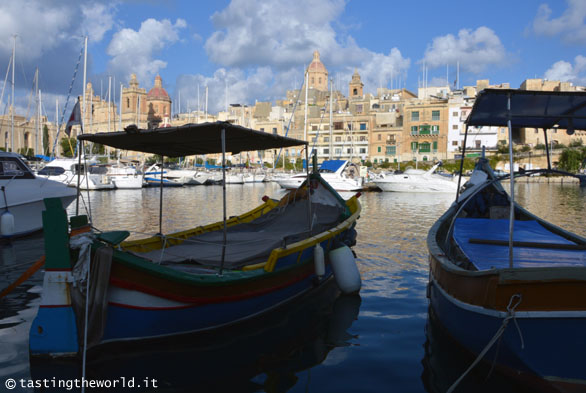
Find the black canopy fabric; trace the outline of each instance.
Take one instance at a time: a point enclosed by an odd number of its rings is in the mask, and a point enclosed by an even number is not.
[[[226,152],[237,153],[244,151],[262,150],[303,145],[308,143],[304,141],[254,130],[225,122],[215,122],[211,123],[191,124],[175,127],[159,128],[152,130],[140,130],[136,128],[128,127],[123,132],[84,134],[78,136],[79,140],[88,141],[113,147],[118,149],[145,152],[170,157],[177,157],[218,153],[222,153],[221,130],[225,128],[226,146]]]
[[[573,130],[586,130],[586,92],[573,91],[569,92],[547,91],[534,91],[503,89],[485,89],[479,93],[467,122],[471,126],[507,126],[510,117],[512,128],[541,128],[550,129],[557,125],[560,129]],[[509,96],[511,100],[510,111],[508,109],[508,100]]]

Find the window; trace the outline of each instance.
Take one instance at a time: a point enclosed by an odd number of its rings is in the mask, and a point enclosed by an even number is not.
[[[379,153],[383,150],[382,149],[379,145],[377,148],[377,152]]]
[[[335,130],[339,130],[343,129],[343,122],[335,122],[334,121],[333,126]]]
[[[411,126],[411,135],[417,135],[418,131],[418,126]]]
[[[277,133],[277,128],[275,127],[272,128],[272,132],[275,136]]]
[[[431,146],[429,142],[423,142],[419,144],[419,152],[422,153],[429,153],[430,151],[430,146]]]
[[[453,112],[453,117],[457,117],[458,116],[458,112]]]
[[[130,108],[130,99],[128,98],[126,98],[126,107],[129,108]]]
[[[356,107],[356,112],[358,113],[362,113],[363,111],[363,105],[361,104],[357,104]]]
[[[353,153],[353,149],[352,148],[348,148],[347,151],[348,154],[352,154]]]
[[[313,76],[311,79],[311,83],[312,85],[315,84],[315,80]]]
[[[341,138],[342,137],[339,136],[335,137],[335,142],[341,142]]]
[[[352,137],[350,136],[348,136],[347,139],[348,142],[351,142],[352,141]]]
[[[374,162],[375,163],[377,163],[377,159],[375,157]]]
[[[367,130],[366,123],[360,123],[360,130]]]
[[[438,142],[436,141],[434,141],[432,145],[432,148],[434,153],[437,152],[438,146]]]
[[[458,146],[459,142],[458,144],[458,141],[452,141],[452,146]]]
[[[355,97],[358,93],[357,89],[355,87],[353,90],[353,94]]]
[[[359,141],[364,142],[367,140],[366,137],[367,136],[360,136],[359,139]]]
[[[433,110],[432,113],[432,121],[439,121],[440,119],[440,111],[438,110]]]
[[[380,141],[382,137],[382,135],[380,134],[378,134],[377,139],[378,140]]]
[[[328,137],[324,137],[323,140],[325,142],[329,142],[330,140],[330,138]]]
[[[329,148],[324,148],[323,150],[323,154],[329,154]]]
[[[419,131],[419,135],[429,135],[431,130],[431,129],[430,125],[421,125]]]
[[[453,125],[452,129],[453,127],[453,130],[458,130],[459,128],[459,126],[457,125]]]
[[[361,154],[365,154],[366,152],[366,148],[360,148],[359,153]]]
[[[396,146],[386,146],[386,155],[396,155]]]
[[[261,129],[259,130],[264,132],[266,130],[263,128],[259,128]]]
[[[312,131],[317,131],[318,130],[318,126],[316,125],[312,125]]]
[[[411,121],[419,121],[419,113],[418,111],[415,111],[411,112]]]
[[[416,150],[417,152],[418,144],[417,142],[411,142],[411,150],[415,152]]]
[[[318,79],[318,83],[321,84],[322,83],[322,79],[320,76]]]
[[[317,141],[317,137],[312,137],[312,140],[311,141],[315,143]]]
[[[481,148],[481,142],[480,140],[476,140],[475,142],[475,146],[477,149]]]
[[[439,125],[432,125],[431,127],[431,131],[432,135],[438,135],[439,133]]]
[[[336,148],[335,150],[335,154],[339,156],[340,154],[341,156],[342,150],[341,148],[340,148]]]
[[[348,123],[348,130],[353,130],[352,123]]]

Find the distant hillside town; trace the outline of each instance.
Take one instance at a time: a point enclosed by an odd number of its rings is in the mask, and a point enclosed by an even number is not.
[[[375,164],[447,160],[461,156],[464,139],[465,121],[472,108],[477,94],[485,88],[510,89],[509,83],[493,85],[487,80],[478,80],[475,85],[455,89],[449,86],[437,87],[420,87],[416,93],[403,88],[399,89],[378,88],[376,93],[364,92],[360,74],[356,70],[348,84],[347,92],[332,89],[333,84],[326,67],[321,61],[319,52],[315,51],[306,75],[306,82],[301,90],[288,90],[283,99],[272,102],[258,102],[253,105],[232,104],[224,111],[214,114],[202,110],[172,114],[172,101],[163,86],[161,77],[157,76],[150,91],[140,87],[136,75],[132,74],[128,88],[123,88],[119,103],[106,101],[94,92],[91,82],[86,85],[85,110],[81,109],[85,133],[117,131],[131,124],[146,128],[212,121],[226,121],[262,131],[309,141],[320,160],[339,158],[358,162]],[[32,117],[14,116],[14,149],[11,149],[12,133],[11,113],[0,117],[0,147],[22,153],[47,154],[57,135],[57,124],[48,122],[46,117]],[[472,157],[479,154],[483,147],[489,152],[496,152],[500,146],[509,145],[508,130],[504,127],[470,128],[465,151]],[[565,82],[536,79],[527,79],[519,86],[520,90],[547,91],[586,91],[584,87]],[[533,129],[518,129],[513,132],[513,144],[531,149],[544,145],[543,134]],[[559,129],[552,129],[549,144],[564,146],[586,142],[586,131],[569,132]],[[252,162],[273,162],[276,152],[250,152],[246,159]],[[284,150],[284,156],[291,161],[304,157],[299,147]],[[74,127],[72,138],[79,132],[79,127]],[[57,155],[63,153],[58,142]]]

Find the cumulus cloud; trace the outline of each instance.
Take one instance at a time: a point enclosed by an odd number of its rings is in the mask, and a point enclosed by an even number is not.
[[[545,72],[544,77],[549,80],[558,80],[564,82],[571,82],[577,85],[586,85],[586,56],[578,55],[574,60],[574,64],[561,60],[555,63]]]
[[[533,22],[533,30],[537,35],[550,36],[555,36],[560,35],[565,42],[575,44],[586,44],[586,26],[585,22],[586,14],[586,3],[582,0],[567,0],[568,7],[559,18],[551,18],[553,12],[547,4],[542,4],[538,9],[537,14]]]
[[[348,83],[355,68],[360,72],[366,92],[374,92],[377,87],[390,85],[390,79],[405,75],[411,61],[403,57],[398,48],[392,48],[387,54],[374,52],[359,46],[351,36],[336,31],[337,20],[343,11],[346,3],[341,0],[331,0],[316,2],[309,0],[302,0],[295,2],[284,0],[272,0],[259,3],[252,0],[234,0],[223,10],[215,13],[211,18],[217,30],[206,40],[204,47],[211,61],[229,70],[247,70],[246,75],[264,75],[268,84],[264,88],[259,90],[257,98],[265,100],[282,98],[287,89],[298,89],[303,76],[303,70],[309,63],[315,50],[320,51],[320,58],[332,76],[341,81],[340,88]],[[255,78],[245,77],[243,84],[252,83]],[[255,97],[251,94],[247,94],[248,102]],[[265,68],[272,71],[270,75],[266,72]],[[258,90],[254,89],[247,90],[251,92]]]
[[[81,4],[81,11],[84,18],[84,22],[81,26],[83,34],[89,36],[92,41],[98,42],[102,40],[104,36],[114,25],[114,15],[115,7],[113,4],[92,3],[88,4]]]
[[[456,64],[458,61],[462,69],[473,73],[479,73],[493,65],[499,65],[506,63],[507,55],[504,47],[499,38],[492,29],[482,26],[473,31],[469,29],[463,29],[459,31],[457,36],[450,34],[434,38],[431,44],[427,47],[423,60],[429,68],[443,67],[447,64]]]
[[[107,54],[112,57],[109,63],[109,67],[112,72],[119,75],[123,75],[128,78],[131,73],[135,73],[139,81],[143,81],[152,80],[157,73],[168,64],[164,61],[159,59],[155,59],[154,56],[168,45],[175,43],[179,40],[179,31],[186,27],[186,22],[182,19],[178,19],[174,24],[170,21],[166,19],[159,21],[151,18],[142,22],[138,31],[128,28],[123,29],[115,33],[107,49]]]

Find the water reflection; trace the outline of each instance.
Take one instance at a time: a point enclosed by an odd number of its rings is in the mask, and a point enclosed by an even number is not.
[[[335,283],[331,282],[323,288],[274,313],[216,332],[182,337],[174,340],[160,340],[137,344],[115,344],[90,354],[87,371],[87,378],[112,380],[124,377],[128,380],[133,377],[137,384],[148,379],[155,379],[158,387],[166,391],[231,392],[250,392],[262,390],[269,392],[284,392],[296,385],[307,370],[323,362],[336,347],[350,346],[356,337],[346,333],[358,316],[361,301],[359,296],[340,296]],[[79,363],[70,364],[63,362],[57,367],[55,361],[48,363],[36,361],[31,363],[31,375],[36,379],[55,377],[65,379],[79,377]],[[127,391],[113,389],[107,391]]]
[[[445,393],[460,376],[465,372],[475,359],[473,355],[460,346],[458,342],[448,335],[430,309],[425,330],[426,334],[425,353],[422,363],[424,368],[421,377],[424,386],[428,393]],[[523,393],[536,392],[533,388],[522,383],[508,378],[492,370],[490,362],[481,362],[458,384],[454,392],[459,393],[471,392],[480,393]]]

